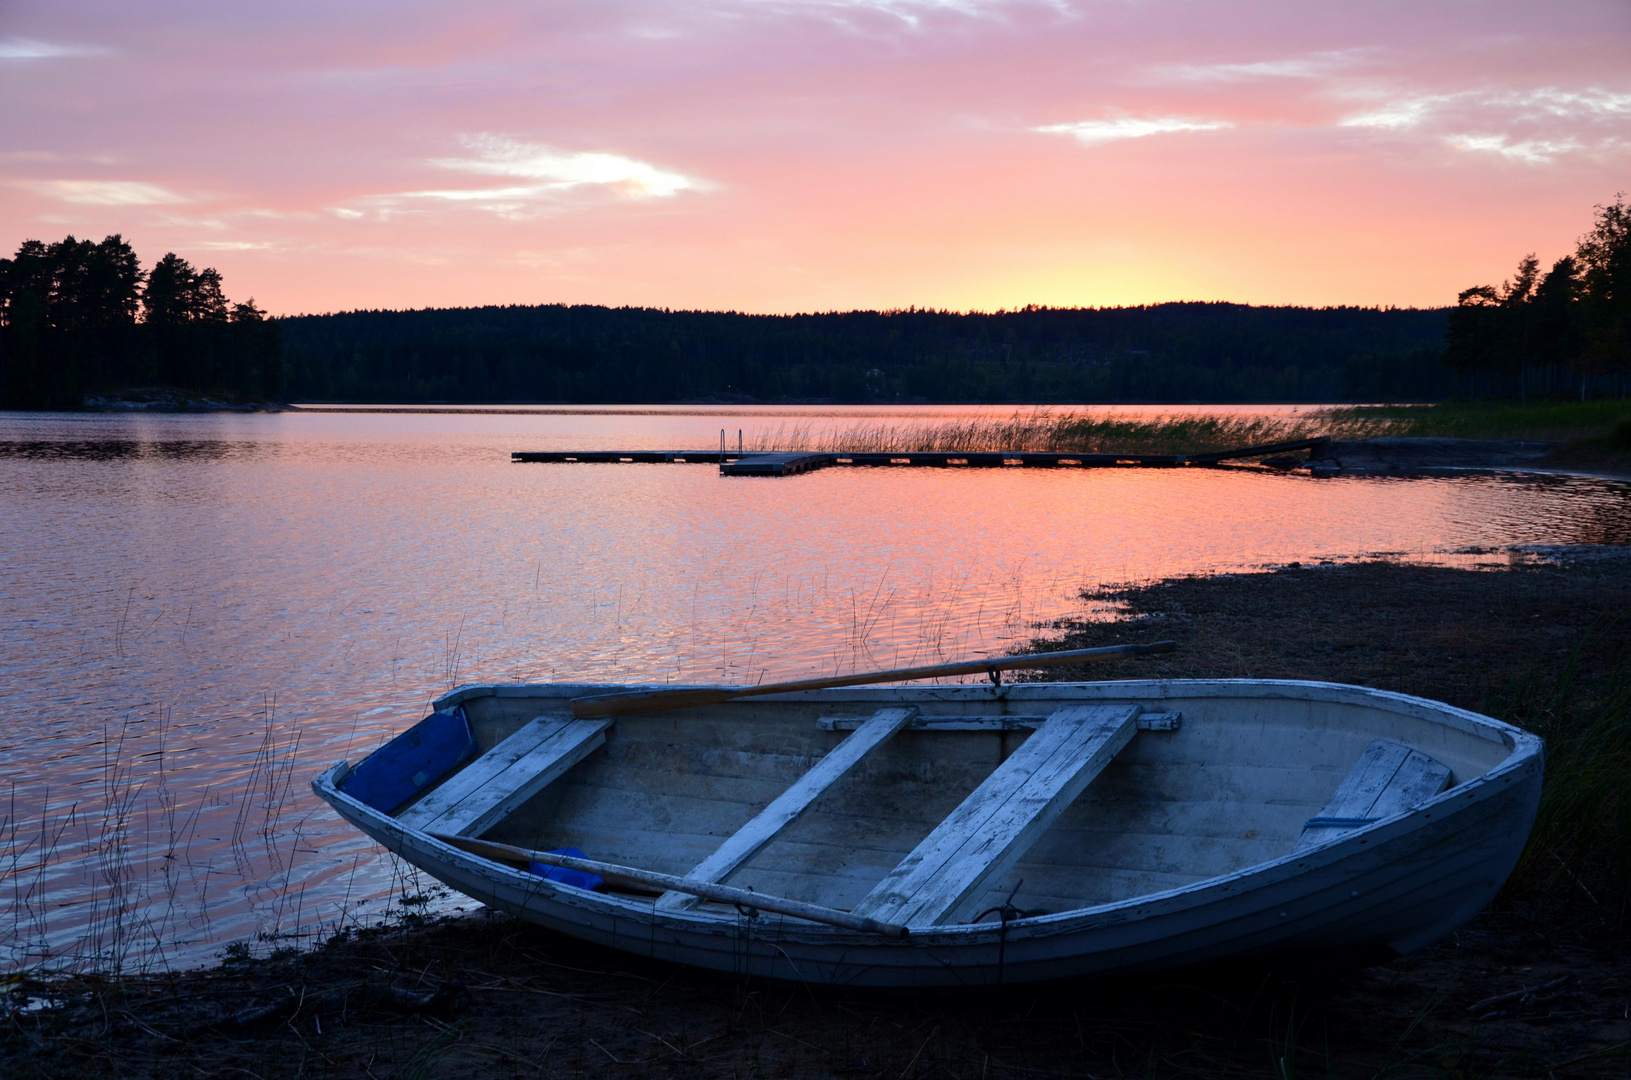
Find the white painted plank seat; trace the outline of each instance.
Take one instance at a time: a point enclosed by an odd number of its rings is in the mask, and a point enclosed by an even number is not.
[[[1412,808],[1440,793],[1450,784],[1451,770],[1431,757],[1399,742],[1379,739],[1371,742],[1317,817],[1308,819],[1294,851],[1299,851],[1337,838],[1374,822]]]
[[[1071,705],[1057,710],[853,908],[854,914],[911,926],[930,926],[944,924],[961,904],[990,881],[1013,867],[1136,733],[1140,705]]]
[[[396,817],[406,827],[425,832],[474,837],[489,829],[604,743],[610,719],[587,719],[547,715],[536,717]]]
[[[685,876],[692,880],[716,884],[722,882],[795,820],[868,753],[906,727],[919,714],[916,706],[881,709],[863,721],[832,750]],[[681,911],[694,907],[700,902],[697,896],[668,891],[658,899],[657,907]]]

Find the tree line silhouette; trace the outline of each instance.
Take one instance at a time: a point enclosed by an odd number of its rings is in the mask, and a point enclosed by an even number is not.
[[[168,253],[146,272],[123,237],[24,243],[13,258],[0,260],[0,407],[74,408],[85,395],[148,385],[237,400],[637,403],[694,401],[923,402],[1288,402],[1422,400],[1519,394],[1622,394],[1631,367],[1631,210],[1623,197],[1598,209],[1592,230],[1544,275],[1534,254],[1524,257],[1511,281],[1463,290],[1454,309],[1258,307],[1224,303],[1175,303],[1113,308],[1047,308],[964,313],[919,309],[772,315],[562,304],[400,311],[360,311],[269,320],[253,301],[229,304],[218,272]]]
[[[1435,399],[1453,391],[1455,374],[1437,361],[1445,329],[1445,310],[1258,307],[1222,303],[1175,303],[1106,309],[1043,308],[968,314],[922,309],[774,315],[557,305],[354,312],[284,319],[285,369],[290,398],[315,401],[656,403],[681,401],[964,402],[1208,401],[1213,402]]]
[[[86,394],[114,392],[133,387],[163,387],[234,401],[278,399],[284,393],[281,326],[250,300],[232,305],[225,297],[221,274],[213,268],[198,269],[172,252],[144,272],[131,245],[116,233],[98,243],[69,236],[55,243],[26,240],[11,259],[0,259],[0,408],[79,408]]]
[[[1559,259],[1544,275],[1533,252],[1519,261],[1515,276],[1498,287],[1482,285],[1463,290],[1449,316],[1444,362],[1462,374],[1468,397],[1484,393],[1551,394],[1577,389],[1584,398],[1595,379],[1600,392],[1623,394],[1625,379],[1631,372],[1631,212],[1622,193],[1612,205],[1598,206],[1593,228],[1579,240],[1575,252]]]

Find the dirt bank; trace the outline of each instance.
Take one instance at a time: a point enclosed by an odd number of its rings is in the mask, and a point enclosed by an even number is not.
[[[1476,470],[1507,470],[1571,472],[1615,478],[1631,476],[1631,450],[1620,437],[1570,442],[1523,439],[1479,439],[1436,437],[1386,437],[1354,440],[1335,439],[1313,449],[1304,460],[1286,456],[1264,462],[1282,467],[1306,468],[1316,476],[1357,475],[1444,475]]]
[[[37,1006],[0,1022],[0,1074],[7,1076],[366,1076],[829,1077],[890,1080],[1143,1076],[1172,1077],[1624,1077],[1631,1069],[1631,954],[1626,945],[1626,884],[1596,846],[1564,844],[1551,829],[1543,865],[1531,865],[1493,910],[1441,944],[1375,969],[1333,976],[1248,965],[948,999],[888,997],[737,981],[599,950],[502,917],[485,915],[346,935],[309,954],[232,960],[213,970],[164,976],[16,982],[12,1002]],[[1624,667],[1631,650],[1631,564],[1620,550],[1558,566],[1511,566],[1481,572],[1378,564],[1290,568],[1272,573],[1185,579],[1107,591],[1094,599],[1121,605],[1120,620],[1064,623],[1048,631],[1049,647],[1177,638],[1179,654],[1124,664],[1114,674],[1325,678],[1404,690],[1522,720],[1552,733],[1559,760],[1548,778],[1578,787],[1591,778],[1570,757],[1569,725],[1623,713]],[[1593,836],[1621,826],[1627,807],[1608,799],[1561,830]]]
[[[1539,464],[1558,448],[1547,441],[1411,437],[1355,440],[1333,440],[1314,448],[1309,454],[1308,467],[1317,472],[1339,472],[1353,474],[1415,472],[1438,469],[1503,468]]]

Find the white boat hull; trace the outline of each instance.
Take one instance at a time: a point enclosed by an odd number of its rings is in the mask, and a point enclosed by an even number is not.
[[[1543,775],[1540,740],[1492,719],[1423,699],[1337,684],[1244,680],[1023,684],[996,691],[983,687],[896,688],[780,696],[760,703],[861,710],[910,701],[969,711],[993,704],[1017,712],[1033,701],[1136,701],[1154,709],[1182,705],[1188,730],[1191,713],[1251,709],[1272,717],[1302,717],[1310,738],[1360,740],[1375,730],[1413,732],[1418,745],[1443,732],[1436,751],[1461,763],[1451,788],[1422,804],[1312,848],[1272,858],[1166,889],[1037,917],[914,927],[909,939],[897,940],[761,913],[753,918],[717,909],[665,910],[648,898],[591,892],[561,885],[473,855],[401,824],[339,790],[348,768],[342,763],[314,780],[314,787],[344,818],[416,867],[484,904],[571,936],[648,957],[731,973],[820,984],[880,987],[957,987],[1062,979],[1109,972],[1143,971],[1262,954],[1381,956],[1412,951],[1447,934],[1490,902],[1517,862],[1535,815]],[[463,688],[437,703],[440,707],[482,698],[563,699],[605,688],[559,686]],[[1477,772],[1455,753],[1480,755],[1479,741],[1490,744]],[[1289,815],[1307,815],[1301,803]]]

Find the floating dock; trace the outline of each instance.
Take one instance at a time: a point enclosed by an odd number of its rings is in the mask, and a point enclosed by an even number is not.
[[[757,476],[788,476],[833,466],[969,468],[1093,468],[1122,467],[1165,468],[1214,465],[1227,460],[1293,452],[1312,448],[1329,441],[1329,436],[1193,455],[993,451],[983,452],[780,452],[703,450],[683,451],[513,451],[511,461],[519,463],[684,463],[717,465],[722,475]]]

